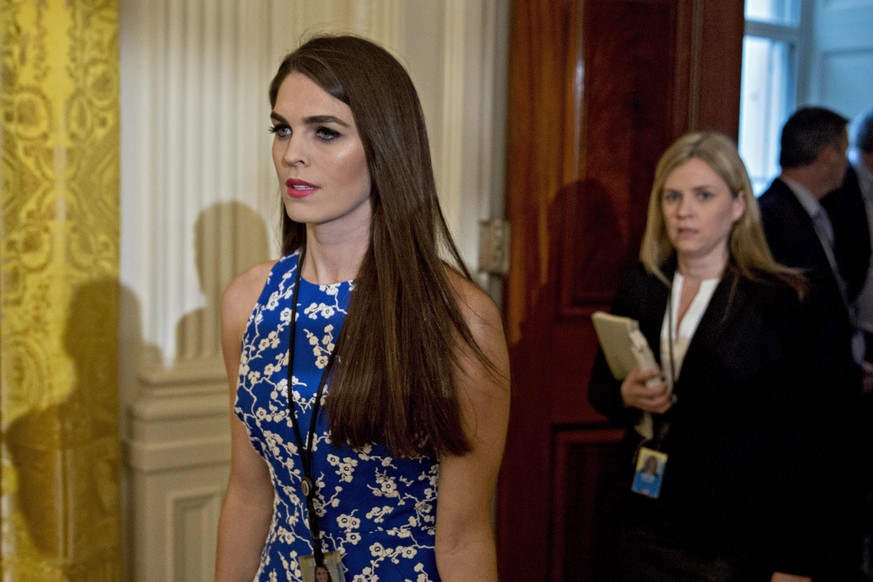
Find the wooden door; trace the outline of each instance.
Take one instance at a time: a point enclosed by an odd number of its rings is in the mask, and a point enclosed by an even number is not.
[[[620,430],[610,426],[587,403],[586,386],[597,344],[589,316],[594,310],[608,307],[622,272],[637,259],[655,161],[671,141],[689,129],[714,128],[737,137],[743,19],[743,0],[513,0],[511,16],[507,178],[507,213],[512,226],[511,267],[504,298],[514,378],[510,432],[498,496],[497,519],[501,581],[609,581],[608,566],[612,561],[609,514],[617,487],[610,482]]]

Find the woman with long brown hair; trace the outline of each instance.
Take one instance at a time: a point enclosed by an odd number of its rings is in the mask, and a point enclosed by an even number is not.
[[[474,284],[450,236],[439,207],[423,116],[415,89],[403,67],[386,50],[355,36],[322,36],[311,39],[284,59],[270,87],[274,163],[282,191],[282,259],[249,270],[230,285],[223,298],[223,343],[232,401],[232,467],[220,524],[216,580],[301,580],[303,563],[337,560],[347,580],[496,580],[496,559],[490,520],[490,503],[504,446],[509,400],[507,352],[499,312],[493,302]]]

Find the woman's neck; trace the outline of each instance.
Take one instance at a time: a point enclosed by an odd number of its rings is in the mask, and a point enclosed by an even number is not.
[[[347,236],[351,233],[339,236],[327,236],[313,228],[307,228],[306,252],[301,276],[307,281],[318,284],[328,284],[349,281],[357,278],[360,267],[362,263],[369,244],[369,232],[365,240],[358,236]]]
[[[688,281],[698,282],[704,280],[720,278],[727,264],[727,256],[722,260],[713,260],[710,258],[703,260],[698,260],[686,258],[679,256],[677,262],[677,271]]]

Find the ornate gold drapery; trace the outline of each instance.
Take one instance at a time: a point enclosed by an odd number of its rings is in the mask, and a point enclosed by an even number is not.
[[[121,579],[120,461],[118,415],[119,113],[118,0],[0,0],[0,188],[2,192],[2,221],[0,225],[0,282],[0,423],[2,427],[2,475],[0,507],[2,522],[2,556],[0,578],[21,581],[113,581]]]

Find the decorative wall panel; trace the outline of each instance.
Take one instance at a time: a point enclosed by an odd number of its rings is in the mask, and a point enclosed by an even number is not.
[[[204,532],[214,530],[219,517],[224,491],[223,487],[212,487],[206,489],[177,491],[170,494],[168,507],[171,518],[166,522],[170,527],[166,537],[168,553],[172,558],[173,580],[197,580],[205,572],[211,570],[215,557],[213,536],[203,537]]]
[[[0,4],[0,85],[2,220],[0,230],[2,382],[0,392],[3,437],[0,518],[2,522],[2,580],[82,580],[121,581],[121,516],[119,495],[118,360],[119,166],[117,0],[27,2],[2,0]]]
[[[565,171],[575,179],[563,186],[554,202],[566,228],[560,251],[561,317],[585,316],[609,303],[624,270],[636,260],[645,223],[652,169],[661,153],[670,143],[676,116],[683,110],[676,105],[678,90],[673,83],[664,82],[680,70],[675,45],[669,41],[680,36],[679,3],[667,1],[586,2],[574,16],[579,20],[580,59],[567,64],[574,69],[584,66],[586,78],[566,117],[578,119],[576,142],[565,162],[568,167]]]
[[[558,428],[553,435],[553,447],[555,454],[553,489],[551,493],[554,521],[550,543],[551,581],[578,580],[604,581],[618,579],[618,573],[611,570],[621,558],[614,536],[616,532],[608,527],[617,521],[616,513],[618,501],[625,485],[627,471],[620,453],[621,429],[581,427]],[[592,522],[600,523],[600,529],[591,526]]]
[[[123,195],[122,278],[137,295],[143,342],[154,347],[145,370],[184,367],[188,362],[220,361],[217,306],[221,291],[236,274],[270,255],[268,216],[272,216],[269,196],[275,189],[269,170],[269,142],[264,113],[267,109],[265,91],[275,59],[271,54],[270,37],[263,30],[271,19],[266,3],[158,0],[151,2],[126,2],[122,9],[122,97],[124,101],[122,147],[125,154],[122,178]]]

